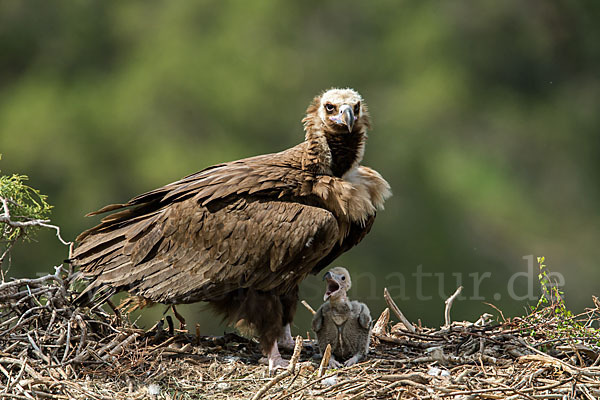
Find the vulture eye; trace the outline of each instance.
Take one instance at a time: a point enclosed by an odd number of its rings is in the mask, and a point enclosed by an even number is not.
[[[359,114],[360,108],[360,102],[358,103],[354,106],[354,114],[357,115]]]
[[[327,112],[327,113],[331,113],[335,111],[335,106],[330,103],[326,103],[328,104],[324,104],[326,105],[324,106]]]

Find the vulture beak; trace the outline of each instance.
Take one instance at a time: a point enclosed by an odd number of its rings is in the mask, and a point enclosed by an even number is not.
[[[353,127],[355,120],[355,119],[352,107],[348,105],[342,105],[344,106],[340,107],[341,118],[344,124],[348,127],[348,132],[352,132]]]
[[[338,124],[342,124],[347,126],[349,132],[352,132],[353,127],[356,120],[357,119],[354,114],[352,107],[344,103],[339,109],[339,115],[330,117],[330,119]]]
[[[341,285],[339,283],[339,277],[335,274],[333,274],[329,272],[325,274],[323,279],[327,281],[327,288],[326,292],[324,296],[324,301],[326,301],[334,294],[339,290],[341,289]]]

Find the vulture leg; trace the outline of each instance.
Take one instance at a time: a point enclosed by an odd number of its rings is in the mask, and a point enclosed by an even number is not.
[[[273,294],[268,292],[251,289],[239,289],[218,300],[211,301],[211,305],[218,311],[226,315],[229,321],[244,332],[247,328],[258,337],[263,354],[268,357],[270,369],[286,366],[287,361],[282,359],[277,346],[277,339],[285,334],[283,321],[289,322],[285,319],[293,315],[288,308],[287,317],[284,317],[284,304],[283,296]]]
[[[279,337],[277,341],[280,348],[293,349],[295,345],[295,342],[291,334],[290,325],[293,320],[296,310],[298,299],[298,285],[293,290],[279,297],[283,308],[282,320],[283,332]]]
[[[294,349],[295,343],[292,336],[291,335],[290,325],[288,322],[284,327],[284,331],[282,335],[277,339],[278,346],[281,348],[288,349]]]

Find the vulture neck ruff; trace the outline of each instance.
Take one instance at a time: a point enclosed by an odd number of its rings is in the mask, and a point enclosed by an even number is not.
[[[324,132],[331,156],[331,170],[333,175],[337,177],[341,177],[347,172],[358,165],[363,158],[366,133],[361,129],[356,129],[351,132]]]

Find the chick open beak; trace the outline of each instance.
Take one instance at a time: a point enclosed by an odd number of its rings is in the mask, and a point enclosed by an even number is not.
[[[323,279],[327,281],[327,287],[323,300],[326,301],[335,293],[341,288],[340,284],[339,284],[336,276],[335,275],[328,272],[324,275]]]

